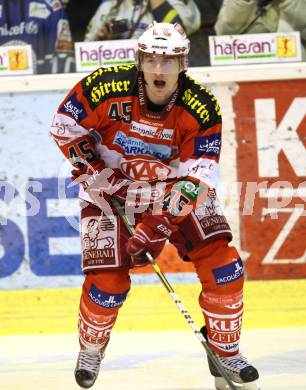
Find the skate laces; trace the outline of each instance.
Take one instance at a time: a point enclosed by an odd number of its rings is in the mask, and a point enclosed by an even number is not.
[[[90,352],[83,350],[79,351],[79,355],[77,369],[83,369],[92,372],[96,374],[99,370],[100,365],[103,357],[103,354],[99,352],[95,353]]]
[[[239,374],[242,369],[246,367],[249,367],[250,365],[246,358],[241,354],[238,354],[233,356],[227,357],[223,357],[219,356],[219,359],[224,367],[225,368],[232,371],[233,372]]]

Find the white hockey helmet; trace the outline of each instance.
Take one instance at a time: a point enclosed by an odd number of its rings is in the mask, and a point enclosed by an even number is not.
[[[160,23],[153,21],[146,29],[142,35],[138,38],[138,51],[137,55],[138,57],[137,61],[139,69],[141,66],[141,57],[147,55],[178,57],[181,57],[182,70],[186,71],[188,64],[188,55],[190,48],[190,42],[182,26],[177,23],[173,24],[169,23]]]

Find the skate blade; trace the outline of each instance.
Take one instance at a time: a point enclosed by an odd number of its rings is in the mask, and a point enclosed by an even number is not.
[[[234,385],[240,390],[260,390],[260,388],[257,381],[253,381],[255,382],[244,383],[244,384],[235,382]],[[215,380],[215,384],[216,390],[230,390],[230,388],[226,382],[224,378],[218,377],[216,377]]]

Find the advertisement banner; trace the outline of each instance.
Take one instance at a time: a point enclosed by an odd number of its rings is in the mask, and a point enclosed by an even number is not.
[[[137,45],[137,40],[131,39],[125,40],[110,40],[106,41],[80,42],[75,42],[75,49],[76,71],[79,72],[91,72],[102,66],[112,66],[124,64],[135,64],[135,53]]]
[[[31,45],[18,45],[14,46],[0,46],[0,76],[17,75],[26,75],[33,74],[32,48]]]
[[[288,32],[284,33],[273,33],[251,34],[235,35],[213,36],[209,36],[210,60],[211,65],[229,65],[263,63],[296,62],[301,60],[301,41],[299,32]]]

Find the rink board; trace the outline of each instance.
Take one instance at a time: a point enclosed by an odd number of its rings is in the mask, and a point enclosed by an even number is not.
[[[246,264],[246,272],[249,279],[292,279],[306,278],[305,204],[306,194],[306,123],[305,119],[306,109],[306,64],[207,68],[195,68],[190,70],[190,74],[209,87],[219,100],[223,114],[223,148],[221,160],[221,179],[218,192],[234,234],[234,243]],[[48,135],[48,130],[54,111],[69,89],[82,75],[32,76],[28,78],[1,77],[0,96],[0,133],[3,146],[0,156],[0,216],[0,285],[3,290],[77,287],[81,285],[80,252],[77,187],[67,188],[71,170]],[[177,274],[179,279],[183,279],[184,272],[188,283],[192,266],[181,261],[163,257],[160,262],[164,272]],[[149,270],[139,270],[142,284],[150,284]],[[279,188],[280,184],[285,188],[282,192]]]
[[[18,291],[0,291],[0,335],[64,333],[76,331],[78,307],[81,289],[77,288],[65,288],[61,289],[28,290]],[[286,281],[261,281],[245,282],[245,311],[243,329],[289,327],[306,326],[306,280],[290,280]],[[135,285],[131,289],[126,302],[122,308],[115,327],[116,331],[150,331],[173,330],[187,330],[188,326],[162,285],[143,286]],[[173,286],[199,327],[204,323],[197,301],[200,289],[199,284],[186,284]]]

